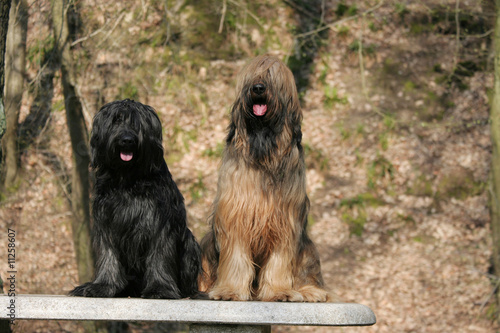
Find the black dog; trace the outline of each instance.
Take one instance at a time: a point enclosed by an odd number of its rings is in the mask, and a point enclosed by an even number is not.
[[[94,249],[97,257],[94,281],[83,284],[71,291],[69,295],[93,297],[137,296],[148,298],[159,298],[176,299],[196,295],[198,291],[197,278],[201,268],[199,246],[186,224],[186,215],[183,197],[172,178],[163,157],[162,130],[159,118],[151,107],[127,99],[110,103],[102,107],[94,118],[91,140],[91,166],[96,176],[92,205],[94,222],[92,232]]]

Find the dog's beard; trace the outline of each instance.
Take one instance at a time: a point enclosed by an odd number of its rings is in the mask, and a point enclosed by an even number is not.
[[[98,154],[100,165],[116,170],[122,169],[128,173],[132,166],[137,165],[144,157],[143,146],[149,143],[140,129],[135,128],[124,122],[120,124],[114,124],[110,127],[106,129],[106,131],[102,136],[104,139],[100,145],[98,140],[94,140],[94,145],[92,146]]]
[[[143,138],[141,141],[140,134],[130,129],[117,128],[113,135],[110,138],[110,152],[111,150],[114,161],[111,161],[111,163],[117,163],[116,167],[129,165],[137,163],[140,158],[140,151],[139,142],[144,140]]]

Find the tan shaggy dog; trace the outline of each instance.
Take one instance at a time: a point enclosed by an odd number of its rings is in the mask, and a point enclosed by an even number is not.
[[[211,230],[201,241],[204,274],[200,278],[200,289],[207,292],[212,299],[232,300],[297,301],[317,302],[326,301],[328,294],[324,288],[318,252],[306,232],[307,218],[310,204],[306,192],[304,153],[301,144],[301,126],[302,116],[293,75],[283,62],[271,55],[262,55],[252,60],[240,73],[236,88],[238,96],[232,107],[230,124],[223,158],[219,173],[218,188],[210,220]]]

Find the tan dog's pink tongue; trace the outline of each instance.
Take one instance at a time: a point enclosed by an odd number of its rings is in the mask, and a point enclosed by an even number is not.
[[[254,106],[253,104],[253,113],[257,116],[262,116],[266,113],[267,109],[267,105],[259,105],[255,104]]]

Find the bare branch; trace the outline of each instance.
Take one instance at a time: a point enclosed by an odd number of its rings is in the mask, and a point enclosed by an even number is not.
[[[223,25],[227,8],[227,0],[224,0],[223,3],[222,12],[219,27],[218,32],[219,34],[222,33],[223,27]]]
[[[91,38],[92,38],[102,32],[106,26],[108,22],[107,20],[104,25],[102,27],[88,35],[84,37],[82,37],[76,40],[71,43],[71,47],[72,47]]]
[[[114,25],[110,31],[109,30],[105,37],[101,40],[97,46],[98,49],[109,37],[113,32],[120,22],[124,17],[125,16],[125,12],[123,12],[117,19]]]
[[[453,68],[455,68],[458,62],[459,53],[460,49],[460,31],[459,12],[459,0],[456,0],[455,16],[456,30],[456,47],[455,51]]]
[[[316,34],[327,29],[332,29],[341,24],[349,21],[354,20],[363,15],[366,15],[376,10],[382,6],[385,0],[381,0],[378,4],[370,8],[364,12],[360,14],[358,14],[339,20],[327,25],[323,26],[319,28],[305,33],[299,34],[294,37],[298,38],[301,38]]]
[[[360,69],[361,76],[362,92],[365,98],[368,99],[368,95],[366,87],[366,83],[364,69],[363,47],[363,34],[365,17],[363,14],[361,21],[361,26],[359,40],[358,54]]]
[[[245,11],[245,13],[249,14],[262,28],[263,26],[259,19],[255,14],[248,10],[248,8],[233,0],[229,0],[230,2],[231,3],[239,7],[244,9]]]

